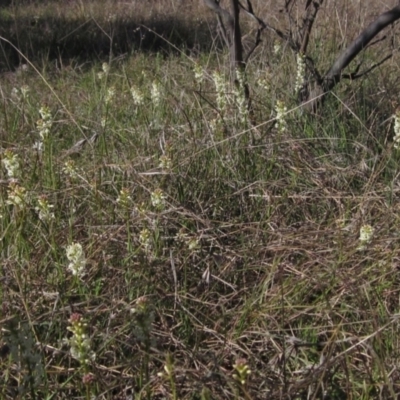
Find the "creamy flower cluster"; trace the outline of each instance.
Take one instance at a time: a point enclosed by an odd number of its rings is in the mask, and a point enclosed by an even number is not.
[[[395,148],[398,149],[400,148],[400,111],[397,111],[394,116],[394,137],[393,139]]]
[[[278,100],[275,108],[276,114],[276,120],[278,131],[282,133],[286,131],[287,129],[287,123],[286,118],[287,108],[283,102]]]
[[[4,166],[7,172],[8,177],[12,179],[18,178],[20,174],[20,167],[19,156],[11,151],[12,150],[5,150],[4,154],[3,155],[2,163]]]
[[[44,105],[39,109],[39,113],[41,117],[36,123],[39,134],[40,137],[42,141],[44,141],[48,138],[53,122],[53,120],[51,112],[49,108],[49,107]]]
[[[68,340],[70,347],[70,352],[72,357],[79,361],[82,365],[86,365],[95,360],[95,353],[91,349],[90,340],[87,333],[87,323],[83,319],[81,315],[77,313],[73,313],[69,319],[70,325],[67,329],[74,335]]]
[[[50,204],[49,203],[46,196],[40,196],[37,201],[38,205],[36,208],[37,213],[38,211],[39,219],[41,220],[48,223],[49,222],[55,218],[55,216],[52,210],[54,207],[54,205]]]
[[[297,56],[297,71],[295,87],[295,91],[297,92],[303,87],[306,69],[305,56],[304,54],[298,53]]]
[[[11,182],[11,183],[8,190],[8,197],[6,203],[6,204],[15,206],[19,209],[23,209],[26,207],[27,203],[27,193],[25,188],[21,186],[14,182]]]
[[[227,103],[226,94],[226,82],[225,78],[222,74],[217,71],[215,71],[213,75],[213,79],[216,91],[216,94],[217,106],[220,111],[224,110],[225,107]]]
[[[70,262],[68,266],[68,270],[75,276],[81,277],[85,275],[85,271],[86,261],[82,246],[81,244],[77,243],[73,243],[67,247],[66,252],[67,258]]]

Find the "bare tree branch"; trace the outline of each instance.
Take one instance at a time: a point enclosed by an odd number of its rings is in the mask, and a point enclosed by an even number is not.
[[[252,3],[249,1],[251,0],[247,0],[247,8],[245,7],[239,2],[239,5],[243,11],[247,14],[252,18],[256,20],[259,25],[262,29],[262,30],[266,28],[267,27],[264,21],[255,15],[254,11],[253,10]]]
[[[267,27],[264,21],[255,15],[254,11],[253,10],[252,4],[250,0],[247,0],[247,8],[244,7],[239,0],[239,5],[244,12],[252,18],[258,23],[258,27],[254,43],[252,47],[249,50],[245,57],[245,62],[246,64],[251,55],[261,42],[261,34],[263,30]]]
[[[340,54],[330,69],[325,75],[320,82],[315,82],[312,88],[309,90],[308,101],[304,102],[306,108],[315,111],[322,105],[328,93],[340,82],[343,77],[350,77],[353,75],[343,75],[343,71],[360,52],[366,49],[372,40],[385,28],[399,19],[400,19],[400,4],[390,10],[382,14],[365,29],[361,33],[348,47],[345,51]],[[384,60],[370,68],[368,72],[375,68],[391,57],[392,56],[387,56]],[[359,75],[355,74],[353,78]],[[366,71],[362,74],[365,75]]]
[[[400,4],[392,9],[382,14],[363,31],[350,45],[337,59],[324,78],[324,90],[330,90],[340,81],[342,72],[359,53],[366,48],[370,41],[382,30],[400,18]]]
[[[385,57],[379,62],[373,65],[369,68],[366,70],[358,74],[358,70],[361,64],[359,65],[358,66],[356,71],[354,71],[350,74],[343,74],[341,78],[344,79],[349,79],[353,80],[358,79],[368,74],[375,69],[381,65],[389,59],[393,57],[393,54],[390,54]]]
[[[230,25],[234,24],[233,23],[233,21],[232,17],[229,12],[222,8],[216,0],[204,0],[204,3],[213,11],[228,21],[229,21]]]
[[[231,34],[232,40],[231,47],[232,45],[231,54],[231,64],[234,69],[244,69],[245,65],[243,59],[243,49],[241,36],[241,32],[239,20],[239,15],[240,9],[238,0],[230,0],[231,6],[231,15],[233,19],[233,28]]]
[[[232,31],[234,26],[234,22],[232,17],[230,13],[219,5],[219,1],[213,0],[204,0],[205,5],[217,14],[218,23],[224,42],[229,48],[231,45],[230,39],[225,27],[224,21],[228,26],[228,30]]]
[[[374,40],[379,33],[388,26],[400,19],[400,0],[395,7],[381,15],[366,28],[360,34],[339,56],[325,75],[320,74],[312,58],[306,55],[311,33],[319,10],[323,4],[323,0],[307,0],[304,9],[305,14],[300,25],[296,22],[298,39],[293,37],[292,28],[288,33],[284,32],[265,22],[255,14],[250,0],[246,0],[246,7],[238,0],[230,0],[230,12],[220,7],[219,0],[204,0],[205,4],[216,13],[221,23],[225,22],[229,31],[228,39],[231,57],[231,65],[235,68],[244,68],[250,56],[261,41],[261,34],[263,30],[268,29],[285,41],[294,52],[304,54],[307,70],[312,78],[305,82],[299,94],[299,100],[309,109],[316,111],[323,103],[327,94],[343,79],[356,79],[369,73],[393,56],[389,55],[363,72],[359,74],[360,63],[352,73],[343,75],[343,71],[360,52],[385,39],[381,38]],[[243,57],[242,39],[240,35],[239,14],[240,9],[258,23],[258,28],[253,45],[247,55]],[[285,12],[289,20],[289,24],[294,21],[291,14],[297,0],[285,0],[284,6],[281,12]]]
[[[220,14],[217,14],[218,25],[220,33],[225,43],[225,44],[228,48],[230,47],[230,43],[229,39],[224,23],[223,24],[223,19]]]
[[[229,47],[231,58],[231,65],[234,69],[239,67],[242,68],[244,67],[243,55],[240,26],[239,21],[239,0],[230,0],[230,6],[231,12],[228,11],[220,6],[218,0],[204,0],[204,3],[212,10],[216,13],[219,21],[223,36]],[[229,34],[226,32],[224,23],[226,24],[229,32]]]
[[[302,36],[301,40],[300,51],[301,54],[305,54],[307,50],[309,39],[312,29],[314,23],[318,12],[324,0],[313,1],[312,3],[313,7],[311,9],[311,0],[309,0],[306,5],[306,15],[303,22]]]

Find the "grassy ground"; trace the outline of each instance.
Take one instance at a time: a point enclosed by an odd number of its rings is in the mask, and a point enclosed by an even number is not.
[[[15,4],[0,11],[10,30],[1,32],[22,50],[0,76],[0,116],[1,166],[0,206],[1,264],[0,398],[9,399],[322,399],[389,399],[400,394],[399,375],[399,152],[393,145],[393,115],[399,89],[398,55],[357,82],[345,82],[332,94],[319,116],[308,116],[298,110],[294,93],[296,74],[295,56],[283,45],[274,53],[274,38],[268,35],[246,70],[253,102],[252,122],[243,110],[240,94],[229,84],[226,55],[203,43],[187,49],[178,38],[173,52],[150,46],[127,51],[116,32],[131,31],[138,21],[124,9],[115,6],[116,14],[126,12],[126,21],[105,25],[111,5],[105,1],[102,8],[93,7],[94,2],[69,2],[71,14],[61,13],[54,2],[17,8]],[[324,69],[351,35],[346,29],[328,31],[322,22],[316,27],[310,52]],[[90,26],[89,52],[56,56],[48,37],[64,37],[76,25],[75,14]],[[193,43],[211,36],[212,16],[196,2],[196,9],[187,9],[181,19],[199,28],[191,31]],[[362,57],[367,67],[389,48],[373,46]],[[160,3],[154,2],[151,9],[136,11],[144,22],[160,13]],[[46,20],[51,33],[41,36],[22,28],[33,29]],[[108,46],[100,50],[94,41],[100,25]],[[279,101],[288,108],[283,120],[275,121]],[[343,18],[335,17],[335,27],[345,20],[347,3],[342,1]],[[362,21],[370,21],[375,10],[362,14]],[[11,49],[3,40],[4,54]],[[170,1],[172,17],[176,2]]]

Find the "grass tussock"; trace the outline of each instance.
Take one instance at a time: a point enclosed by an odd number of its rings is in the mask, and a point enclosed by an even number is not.
[[[1,152],[0,210],[1,267],[0,398],[61,399],[71,398],[122,399],[366,399],[395,398],[400,393],[398,372],[399,334],[399,154],[394,133],[393,105],[398,89],[398,56],[358,81],[343,84],[329,99],[319,117],[307,115],[298,108],[293,94],[296,78],[295,56],[284,46],[272,50],[272,41],[266,41],[248,65],[247,76],[252,98],[252,115],[243,108],[242,91],[230,83],[226,55],[220,52],[199,52],[196,57],[180,52],[165,57],[156,53],[136,53],[82,66],[76,59],[55,66],[50,57],[39,69],[34,62],[1,76],[0,134]],[[72,2],[70,14],[60,15],[52,1],[45,6],[33,2],[28,5],[50,19],[66,18],[91,7],[91,2]],[[102,9],[92,10],[91,22],[107,17],[107,1]],[[13,21],[16,5],[0,11]]]

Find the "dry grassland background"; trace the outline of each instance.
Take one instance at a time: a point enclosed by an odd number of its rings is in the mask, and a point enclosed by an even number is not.
[[[110,1],[77,0],[57,1],[11,0],[0,5],[0,399],[122,399],[201,399],[337,399],[397,399],[400,393],[400,199],[399,168],[400,116],[398,112],[400,84],[399,31],[398,22],[378,34],[379,41],[362,52],[344,73],[361,72],[359,79],[342,79],[317,113],[309,113],[299,103],[295,86],[309,75],[301,73],[295,53],[270,30],[263,31],[262,42],[246,64],[246,79],[250,89],[251,109],[243,97],[243,83],[230,81],[229,54],[218,34],[215,15],[200,1],[154,0]],[[396,5],[396,1],[330,0],[320,8],[307,53],[322,75],[362,30],[381,13]],[[307,1],[294,2],[291,26],[280,1],[252,1],[257,15],[284,32],[295,29]],[[252,21],[242,15],[245,48],[256,31]]]

